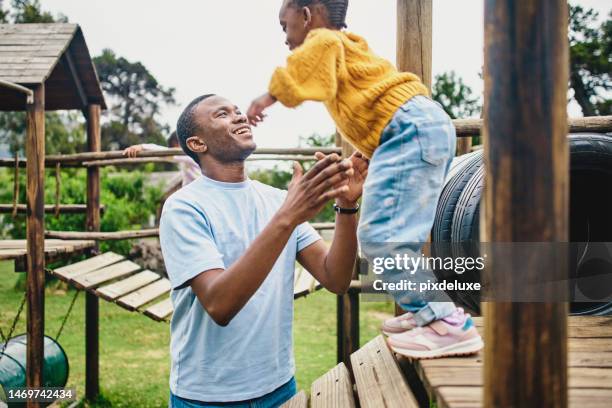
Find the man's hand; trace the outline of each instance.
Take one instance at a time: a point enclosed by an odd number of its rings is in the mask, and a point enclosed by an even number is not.
[[[274,97],[268,93],[265,94],[255,99],[251,104],[247,112],[247,116],[250,124],[256,127],[258,123],[262,122],[266,116],[264,112],[267,108],[273,105],[277,101]]]
[[[279,212],[289,217],[291,224],[298,225],[310,219],[320,212],[330,199],[334,199],[346,194],[350,191],[348,183],[354,172],[352,160],[343,160],[336,154],[331,154],[321,159],[304,175],[302,167],[295,161],[293,177],[289,186],[287,196],[282,208]]]
[[[123,155],[128,157],[133,158],[137,156],[140,151],[141,153],[144,149],[143,145],[137,144],[139,145],[134,145],[127,148],[123,151]]]
[[[351,162],[353,171],[347,182],[348,190],[344,192],[337,197],[337,204],[341,207],[350,208],[355,207],[356,203],[361,196],[363,191],[363,186],[368,173],[369,160],[363,156],[360,152],[354,152],[348,160]],[[320,152],[315,153],[315,158],[320,161],[326,158],[327,156]]]

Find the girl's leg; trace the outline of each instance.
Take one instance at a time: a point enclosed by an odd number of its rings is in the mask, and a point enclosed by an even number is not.
[[[381,136],[381,142],[371,160],[368,178],[365,183],[361,218],[358,232],[362,253],[372,263],[376,257],[393,257],[397,254],[420,258],[423,244],[427,239],[433,224],[439,197],[455,151],[456,135],[450,118],[436,103],[425,97],[416,96],[399,109]],[[455,306],[445,292],[393,291],[392,295],[404,310],[413,312],[416,323],[421,326],[448,316],[455,311]],[[426,269],[420,269],[413,273],[403,269],[391,269],[380,275],[385,282],[399,282],[403,280],[417,282],[436,281],[434,274]]]

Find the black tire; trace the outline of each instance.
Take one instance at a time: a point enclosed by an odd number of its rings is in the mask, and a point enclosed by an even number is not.
[[[587,245],[580,246],[575,243],[612,243],[612,150],[612,135],[590,134],[574,134],[569,136],[570,154],[570,241],[574,244],[570,253],[570,274],[572,295],[579,290],[582,295],[587,296],[589,291],[598,294],[590,299],[604,299],[587,303],[571,302],[569,311],[574,315],[612,315],[612,304],[609,300],[612,296],[612,254],[606,259],[599,257],[596,271],[580,260],[584,259],[582,251]],[[434,227],[436,234],[432,234],[433,248],[450,248],[439,243],[450,243],[452,256],[475,256],[469,242],[479,242],[480,214],[480,202],[484,180],[484,171],[481,154],[480,161],[471,160],[460,168],[445,187],[443,193],[445,200],[440,202]],[[453,299],[467,308],[478,311],[479,307],[479,296],[453,293],[449,293]],[[581,287],[580,278],[591,277],[597,275],[597,287]],[[431,252],[435,256],[446,256],[446,251],[435,251]],[[449,278],[448,273],[435,272],[438,278]],[[468,281],[472,281],[473,277],[464,277]]]
[[[452,220],[456,204],[463,189],[473,174],[477,169],[479,161],[482,161],[483,151],[477,151],[460,157],[458,163],[451,168],[437,206],[436,216],[432,230],[432,242],[451,242],[451,234]]]
[[[612,185],[612,135],[590,134],[570,134],[570,166],[571,170],[570,181],[570,241],[576,243],[612,243],[612,193],[609,189]],[[582,295],[603,301],[586,303],[572,302],[569,307],[573,315],[612,315],[612,304],[609,300],[612,296],[612,256],[593,256],[582,252],[586,244],[572,250],[571,255],[570,278],[577,279],[571,287],[572,296],[579,290]],[[598,285],[584,285],[585,278],[597,275]],[[598,258],[600,267],[595,272],[589,265],[594,258]],[[586,257],[591,259],[587,262],[580,261]]]
[[[468,182],[462,192],[457,203],[452,221],[451,236],[451,249],[453,258],[467,257],[476,258],[480,255],[478,246],[474,244],[480,242],[479,225],[480,203],[484,185],[484,162],[480,159],[477,165],[477,169]],[[480,301],[479,292],[459,292],[457,296],[463,306],[475,312],[480,313]],[[477,283],[481,282],[480,272],[471,270],[473,271],[466,271],[457,277],[461,282]]]

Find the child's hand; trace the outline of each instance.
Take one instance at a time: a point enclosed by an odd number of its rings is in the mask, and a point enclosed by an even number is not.
[[[277,101],[274,97],[268,93],[265,94],[255,99],[251,104],[247,112],[247,116],[250,124],[253,126],[257,126],[258,123],[262,122],[266,115],[264,115],[264,110],[273,105]]]
[[[137,144],[139,145],[134,145],[127,148],[123,151],[123,155],[128,157],[133,158],[137,156],[140,151],[141,153],[144,149],[143,145]]]

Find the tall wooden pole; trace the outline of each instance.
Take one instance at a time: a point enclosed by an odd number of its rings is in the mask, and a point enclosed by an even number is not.
[[[347,367],[351,368],[351,362],[350,358],[351,354],[358,350],[360,345],[359,334],[359,314],[360,309],[359,300],[359,292],[350,290],[347,294],[337,296],[337,362],[343,362]],[[355,149],[337,134],[336,141],[336,145],[342,148],[342,157],[350,157]],[[355,262],[352,279],[358,279],[358,262]]]
[[[85,388],[86,398],[91,401],[96,400],[99,394],[99,306],[98,297],[88,292],[86,292],[86,386]],[[87,210],[86,225],[87,231],[100,231],[100,182],[99,167],[91,167],[87,169]],[[101,151],[101,136],[100,121],[101,109],[100,105],[94,104],[88,106],[87,125],[88,147],[90,152],[97,152]]]
[[[44,234],[44,197],[45,123],[45,94],[44,83],[34,87],[34,102],[27,106],[26,127],[26,139],[25,143],[27,163],[27,218],[26,222],[27,250],[27,333],[26,379],[26,387],[41,387],[43,383],[44,339],[44,287],[45,283]],[[39,407],[37,403],[28,402],[27,407]]]
[[[484,129],[485,163],[487,175],[484,204],[484,241],[493,243],[506,242],[532,242],[527,248],[533,248],[535,242],[568,242],[568,201],[569,163],[566,113],[568,73],[567,4],[566,0],[536,0],[529,2],[517,2],[513,0],[485,0],[485,108]],[[549,296],[548,303],[493,302],[485,304],[485,334],[484,407],[567,407],[567,303],[553,302],[553,297],[562,294],[550,289],[537,290],[528,283],[544,276],[551,281],[562,282],[568,277],[567,259],[548,247],[531,258],[516,259],[516,245],[506,249],[511,258],[501,258],[494,249],[487,261],[486,278],[494,288],[504,287],[506,291],[526,297]]]
[[[431,92],[432,81],[432,27],[433,23],[432,10],[433,9],[432,0],[397,0],[397,30],[396,63],[399,70],[413,73],[419,76]],[[406,312],[396,304],[395,311],[396,316]]]
[[[397,0],[397,53],[396,60],[397,66],[400,71],[404,71],[411,72],[419,76],[424,84],[430,89],[432,84],[432,0]]]

